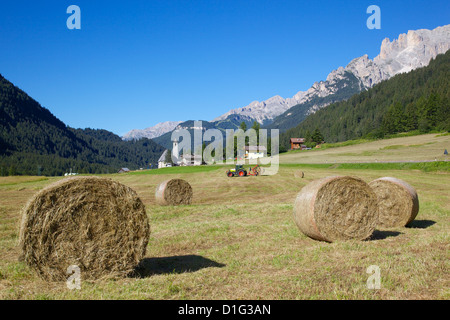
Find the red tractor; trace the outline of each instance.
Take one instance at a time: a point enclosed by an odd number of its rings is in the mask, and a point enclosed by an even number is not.
[[[236,167],[227,171],[226,173],[228,177],[236,177],[234,176],[242,177],[250,175],[255,176],[257,176],[261,174],[261,169],[258,164],[254,167],[249,169],[248,171],[244,169],[243,165],[236,165]]]

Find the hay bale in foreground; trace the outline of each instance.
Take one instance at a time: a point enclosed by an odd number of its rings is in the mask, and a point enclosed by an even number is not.
[[[403,227],[409,224],[415,219],[419,211],[419,200],[416,190],[410,185],[404,181],[393,177],[384,177],[375,180],[369,183],[370,186],[374,191],[378,198],[379,221],[377,226],[386,228],[397,227]]]
[[[89,177],[76,177],[62,180],[45,188],[35,195],[24,208],[21,226],[19,243],[22,250],[22,259],[44,279],[52,281],[65,281],[69,277],[66,273],[69,266],[76,265],[80,268],[82,280],[96,280],[115,277],[124,276],[131,272],[145,255],[150,233],[150,227],[144,205],[133,190],[122,184],[105,178]]]
[[[316,180],[303,187],[296,198],[294,206],[294,219],[299,229],[306,235],[314,239],[324,241],[331,242],[339,240],[364,240],[371,236],[376,226],[378,213],[376,205],[377,198],[375,194],[366,182],[358,178],[350,177],[333,176]]]
[[[187,181],[180,179],[170,179],[172,180],[167,180],[161,183],[157,186],[155,195],[156,201],[159,205],[187,205],[191,203],[193,195],[193,191],[191,186]]]

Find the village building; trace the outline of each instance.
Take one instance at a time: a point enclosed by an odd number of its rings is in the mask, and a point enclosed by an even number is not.
[[[200,155],[196,155],[188,154],[187,155],[183,155],[182,154],[180,166],[198,166],[202,164],[202,156]]]
[[[304,145],[305,141],[305,138],[291,138],[290,141],[291,146],[291,150],[302,150],[306,149],[306,145]]]
[[[248,159],[253,159],[262,158],[266,156],[267,154],[267,150],[265,146],[245,146],[245,158]]]

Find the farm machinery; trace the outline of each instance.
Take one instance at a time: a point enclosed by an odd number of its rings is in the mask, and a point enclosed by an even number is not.
[[[229,169],[226,173],[227,177],[232,177],[239,176],[237,177],[253,176],[257,176],[261,174],[261,167],[258,165],[249,168],[247,172],[246,168],[245,170],[243,165],[236,165],[235,168]]]

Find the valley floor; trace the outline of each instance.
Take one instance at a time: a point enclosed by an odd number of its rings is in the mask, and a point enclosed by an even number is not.
[[[281,157],[292,164],[281,165],[277,175],[239,178],[226,178],[225,167],[205,167],[201,169],[185,169],[110,175],[105,176],[116,180],[136,190],[146,206],[152,231],[141,278],[130,278],[94,283],[83,281],[81,290],[69,290],[64,283],[49,283],[42,280],[18,259],[20,253],[17,244],[21,209],[32,195],[50,183],[61,178],[29,177],[0,177],[0,299],[450,299],[450,208],[449,195],[450,171],[425,172],[420,170],[364,169],[348,169],[336,167],[313,167],[296,163],[295,153]],[[383,176],[392,176],[405,180],[417,189],[420,201],[420,212],[410,227],[375,231],[370,240],[327,243],[312,240],[300,233],[293,220],[293,202],[300,189],[313,180],[332,175],[347,175],[358,176],[368,182]],[[164,207],[156,205],[154,197],[155,187],[168,178],[183,178],[193,186],[194,196],[192,206]],[[372,265],[379,265],[381,273],[381,290],[367,289],[367,268]],[[440,142],[431,137],[422,140],[394,141],[395,145],[422,144],[442,151],[446,141]],[[377,144],[372,150],[384,149],[384,144]],[[333,152],[337,150],[329,149],[310,153]],[[356,148],[343,153],[357,153]],[[413,160],[420,156],[411,154]]]
[[[450,135],[436,134],[421,135],[380,140],[358,144],[346,145],[344,142],[342,147],[322,149],[316,149],[305,151],[297,151],[289,152],[281,155],[280,163],[345,163],[408,162],[441,161],[450,160],[450,156],[443,155],[446,149],[450,153]]]

